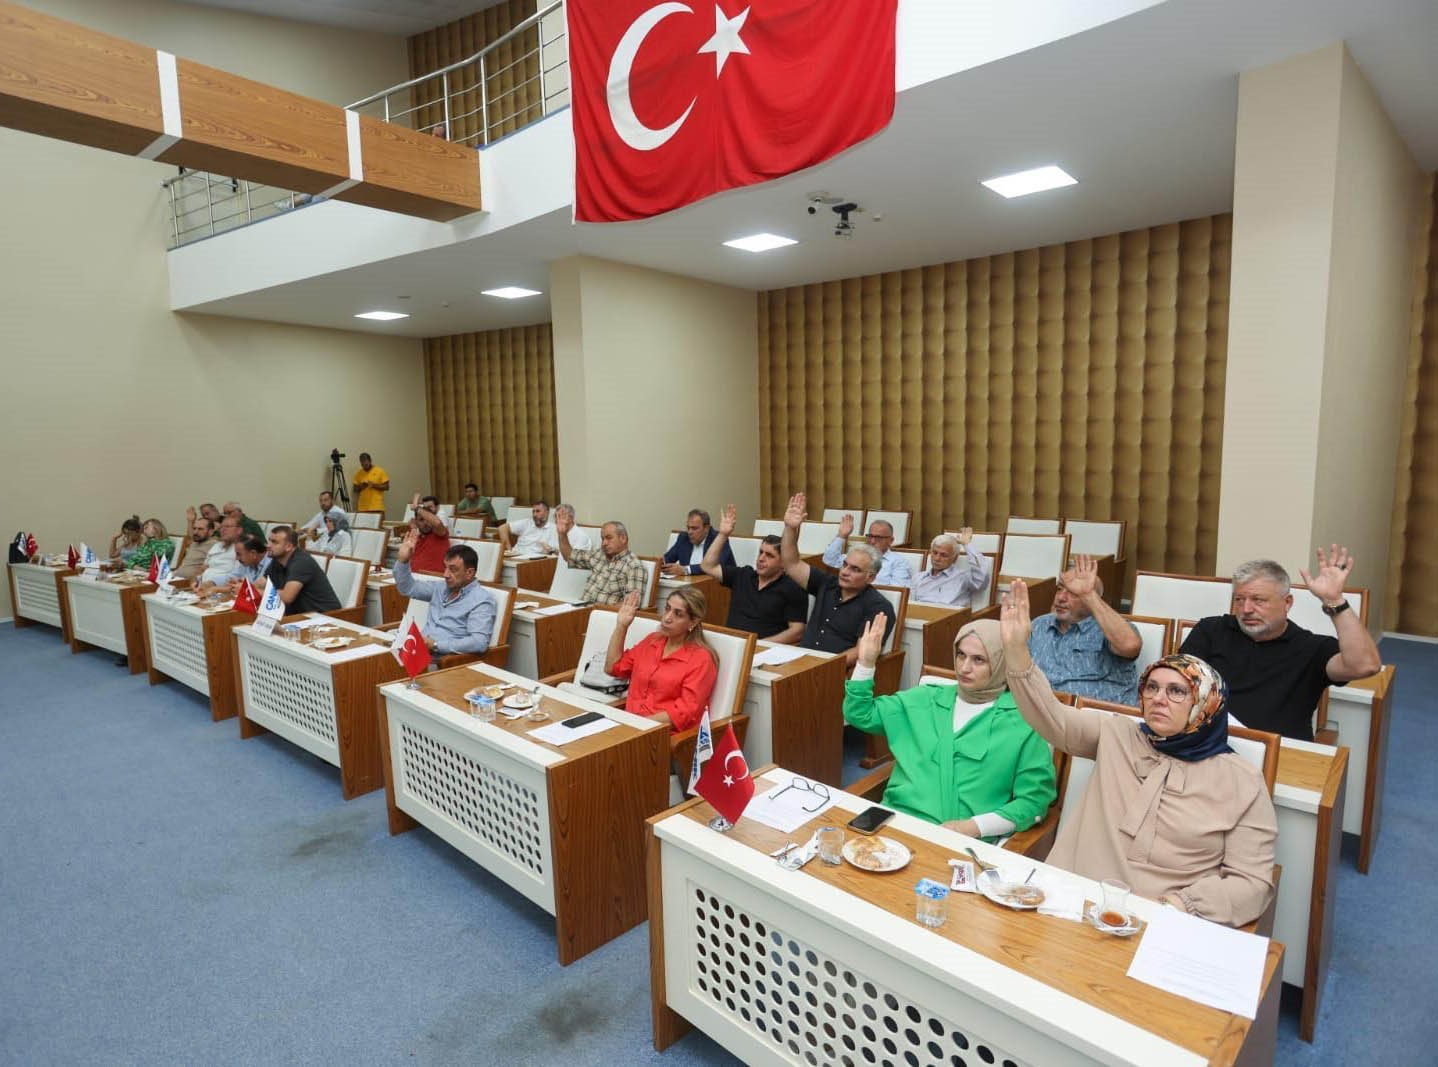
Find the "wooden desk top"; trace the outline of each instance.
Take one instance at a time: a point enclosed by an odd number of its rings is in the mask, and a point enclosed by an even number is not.
[[[1341,687],[1334,686],[1335,690],[1340,689],[1361,690],[1372,694],[1376,699],[1385,696],[1392,683],[1396,668],[1391,664],[1385,664],[1378,673],[1370,677],[1354,680]]]
[[[548,596],[547,594],[523,588],[516,591],[515,598],[516,606],[515,613],[523,615],[533,615],[540,609],[565,604],[570,604],[571,602]],[[537,602],[538,608],[519,608],[520,602]],[[592,605],[579,606],[572,605],[574,610],[581,611]]]
[[[1315,794],[1315,802],[1321,806],[1331,806],[1336,799],[1336,793],[1347,765],[1348,749],[1341,747],[1335,749],[1315,744],[1285,742],[1280,745],[1275,795],[1275,802],[1280,800],[1279,787]]]
[[[921,626],[966,612],[970,609],[931,604],[911,600],[907,603],[906,614],[906,628],[912,626]]]
[[[1126,977],[1141,937],[1115,938],[1101,934],[1087,923],[1004,909],[980,895],[950,892],[948,922],[931,933],[1214,1062],[1231,1064],[1241,1047],[1251,1022]],[[914,926],[914,884],[923,876],[949,885],[948,859],[961,855],[971,839],[926,825],[922,836],[895,827],[924,825],[898,814],[880,833],[907,846],[915,857],[902,871],[891,874],[868,873],[845,863],[833,868],[816,859],[795,873],[839,889]],[[803,842],[821,825],[837,826],[856,836],[844,826],[851,814],[869,805],[862,799],[839,793],[841,803],[788,836],[753,820],[741,820],[725,837],[753,848],[757,864],[775,864],[769,854],[789,840]],[[972,844],[982,858],[1026,867],[1032,862],[976,841]],[[1283,952],[1282,945],[1269,941],[1262,988],[1276,979]],[[715,813],[707,803],[697,799],[676,811],[692,822],[706,823]],[[787,772],[773,771],[755,783],[757,793],[787,779]],[[1044,864],[1033,865],[1059,879],[1076,879],[1072,874]],[[1141,916],[1159,905],[1135,899],[1135,909]],[[944,846],[933,838],[948,838]]]
[[[751,671],[751,678],[757,673],[762,680],[772,680],[791,677],[818,666],[822,666],[836,657],[810,653],[802,657],[783,664],[775,665],[756,666]],[[756,654],[763,650],[757,649]]]
[[[540,708],[550,715],[546,721],[536,722],[523,717],[510,719],[501,710],[492,723],[481,723],[471,717],[465,693],[482,685],[517,683],[523,691],[533,692],[536,682],[482,663],[421,675],[418,690],[407,690],[403,682],[387,687],[387,694],[403,701],[407,695],[417,693],[436,700],[462,714],[467,725],[476,730],[492,727],[524,740],[548,752],[557,753],[565,760],[579,759],[636,736],[649,728],[664,729],[662,724],[655,722],[640,728],[620,718],[636,719],[626,713],[612,714],[617,710],[573,696],[551,687],[539,686]],[[558,747],[531,736],[531,732],[576,715],[597,710],[619,724],[614,727]]]

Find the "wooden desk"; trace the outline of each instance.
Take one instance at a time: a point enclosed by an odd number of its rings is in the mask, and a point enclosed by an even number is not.
[[[685,585],[691,586],[702,591],[707,601],[706,622],[714,625],[726,626],[731,602],[730,589],[709,575],[701,574],[674,578],[660,576],[656,610],[662,613],[664,600],[673,590]]]
[[[899,688],[905,690],[918,684],[925,664],[952,666],[954,659],[953,645],[958,632],[973,614],[966,608],[958,608],[920,602],[911,599],[908,603],[902,638],[905,653]]]
[[[592,606],[577,607],[554,615],[539,614],[538,609],[557,606],[566,602],[527,589],[516,595],[516,605],[511,622],[509,638],[511,648],[507,668],[530,679],[544,678],[576,668],[582,651],[586,626]],[[537,608],[520,608],[519,604],[536,604]]]
[[[94,579],[78,574],[64,577],[62,585],[68,605],[71,651],[77,653],[92,647],[99,647],[126,657],[131,675],[147,671],[148,658],[144,629],[144,612],[141,597],[157,590],[157,585],[123,572],[115,578]]]
[[[235,672],[241,737],[250,738],[270,730],[340,769],[344,799],[348,800],[378,788],[383,784],[380,745],[373,693],[375,686],[403,677],[404,671],[390,652],[392,634],[372,632],[360,625],[336,621],[330,635],[356,634],[357,644],[328,652],[310,646],[311,630],[302,631],[305,641],[290,641],[281,635],[279,627],[268,636],[247,625],[232,630],[237,643]],[[286,616],[283,623],[305,622],[307,615]],[[351,655],[357,647],[363,652],[356,658]]]
[[[177,600],[152,592],[142,597],[149,684],[154,685],[171,678],[208,697],[213,721],[236,717],[239,705],[236,686],[235,645],[230,632],[237,626],[249,624],[254,616],[224,608],[231,600],[212,605],[199,604],[184,597]]]
[[[557,554],[534,559],[520,559],[506,555],[502,561],[500,584],[511,588],[546,591],[550,588],[557,566]]]
[[[545,724],[498,716],[494,723],[481,723],[469,716],[463,694],[479,684],[514,682],[533,689],[533,682],[513,673],[480,664],[421,676],[419,691],[394,683],[379,690],[379,720],[390,831],[394,835],[421,824],[556,917],[558,960],[566,966],[646,919],[643,854],[646,818],[663,809],[669,798],[669,731],[661,724],[548,687],[540,688],[541,705],[552,717]],[[560,747],[532,739],[529,732],[592,709],[621,725]]]
[[[372,569],[366,583],[364,626],[375,627],[400,621],[406,609],[406,599],[398,591],[392,574],[389,570],[378,574]]]
[[[1349,762],[1349,749],[1282,739],[1274,798],[1278,827],[1275,861],[1283,867],[1272,935],[1287,946],[1282,980],[1302,989],[1300,1034],[1305,1041],[1313,1041],[1320,1002],[1330,964],[1338,863],[1346,792],[1344,782]]]
[[[12,604],[14,627],[21,628],[41,623],[60,629],[63,640],[68,643],[71,639],[68,597],[64,593],[63,580],[77,572],[63,564],[21,563],[9,563],[7,571]]]
[[[1395,666],[1386,664],[1379,674],[1328,690],[1327,720],[1329,727],[1337,727],[1339,744],[1349,749],[1353,756],[1349,766],[1342,830],[1360,837],[1357,867],[1361,873],[1368,874],[1381,826],[1382,802],[1386,773],[1392,688],[1395,678]]]
[[[1104,937],[1087,924],[1003,909],[976,895],[950,894],[947,923],[935,931],[915,923],[913,885],[921,876],[949,882],[947,860],[971,845],[983,857],[1013,863],[1002,851],[900,813],[883,832],[914,850],[914,860],[899,874],[877,875],[813,861],[800,871],[784,871],[767,854],[788,839],[804,841],[817,825],[841,825],[869,802],[841,792],[835,808],[789,836],[743,818],[727,835],[707,829],[712,808],[697,799],[652,819],[648,855],[654,1047],[662,1050],[695,1025],[746,1063],[901,1063],[1036,1064],[1272,1064],[1283,946],[1270,940],[1257,1018],[1251,1022],[1130,979],[1126,974],[1139,940]],[[1041,864],[1044,878],[1074,882],[1096,900],[1097,884]],[[791,771],[769,772],[756,785],[758,792],[789,780]],[[1158,904],[1133,897],[1140,919],[1156,913]]]
[[[846,672],[844,656],[808,650],[803,658],[773,667],[756,667],[751,670],[743,710],[749,718],[743,749],[748,764],[755,767],[777,762],[804,775],[838,788],[842,781],[843,728],[842,705]],[[756,647],[756,655],[773,644],[762,640]]]

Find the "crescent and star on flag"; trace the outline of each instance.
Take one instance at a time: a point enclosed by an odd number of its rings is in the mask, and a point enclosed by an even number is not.
[[[749,777],[749,770],[745,761],[742,751],[736,749],[727,753],[724,758],[724,786],[729,787],[734,785],[735,781]],[[742,772],[735,777],[729,773],[729,762],[736,757],[739,761]]]
[[[622,37],[611,60],[606,87],[610,118],[616,132],[626,145],[638,151],[651,151],[662,146],[678,132],[693,110],[697,97],[691,100],[680,116],[668,125],[657,129],[645,125],[635,114],[629,88],[632,68],[640,48],[651,31],[662,21],[674,14],[695,14],[688,4],[677,2],[664,2],[651,7],[638,16]],[[748,7],[731,19],[715,4],[715,32],[698,50],[696,54],[714,54],[717,80],[732,54],[751,54],[740,35],[750,11]]]

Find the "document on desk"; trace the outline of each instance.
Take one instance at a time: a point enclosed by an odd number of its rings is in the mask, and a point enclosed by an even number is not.
[[[1256,1016],[1269,940],[1192,916],[1171,907],[1160,907],[1149,921],[1128,971],[1128,977],[1215,1008],[1252,1019]]]
[[[817,790],[805,779],[794,779],[791,783],[778,785],[761,795],[755,796],[744,810],[743,818],[755,820],[787,834],[814,819],[834,805],[835,801],[826,787],[819,786]]]
[[[546,607],[537,609],[534,614],[538,615],[551,616],[575,610],[579,605],[568,603],[560,603]]]
[[[529,737],[558,746],[613,728],[619,725],[616,721],[607,718],[603,718],[575,727],[567,727],[561,721],[529,732]]]
[[[808,654],[808,650],[788,645],[778,645],[765,648],[754,655],[752,662],[753,667],[779,666],[796,660]]]

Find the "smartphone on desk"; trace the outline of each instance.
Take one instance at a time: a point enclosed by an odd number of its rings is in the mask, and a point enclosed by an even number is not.
[[[855,816],[847,825],[858,834],[869,835],[874,833],[893,817],[894,811],[877,806],[871,806]]]
[[[576,728],[599,720],[605,717],[600,712],[594,711],[589,711],[572,717],[562,721],[562,725],[569,728]]]

